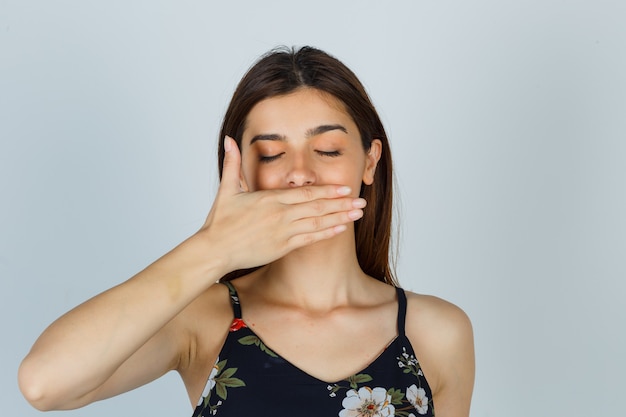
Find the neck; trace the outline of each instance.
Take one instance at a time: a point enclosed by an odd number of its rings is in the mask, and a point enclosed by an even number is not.
[[[357,259],[353,233],[347,231],[335,237],[294,251],[262,269],[260,278],[257,282],[265,288],[267,294],[273,294],[284,302],[297,304],[311,310],[327,310],[339,305],[346,305],[359,293],[358,289],[363,289],[366,282],[370,280],[361,269]]]

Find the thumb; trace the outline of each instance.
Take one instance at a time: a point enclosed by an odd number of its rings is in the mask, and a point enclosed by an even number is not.
[[[222,175],[219,191],[221,193],[227,193],[231,195],[237,194],[241,191],[240,184],[240,176],[241,156],[236,142],[231,137],[227,136],[224,139],[224,155]]]

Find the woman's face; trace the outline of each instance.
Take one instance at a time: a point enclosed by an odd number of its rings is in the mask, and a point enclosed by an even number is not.
[[[242,162],[242,189],[250,191],[266,189],[281,189],[306,185],[338,184],[350,186],[357,197],[362,183],[370,185],[373,181],[376,165],[380,157],[381,143],[378,139],[373,140],[369,152],[364,151],[357,125],[346,112],[342,103],[333,96],[314,89],[301,89],[287,95],[270,98],[257,103],[248,114],[241,142]]]

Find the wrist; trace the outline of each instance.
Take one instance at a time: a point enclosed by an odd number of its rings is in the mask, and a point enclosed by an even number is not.
[[[231,264],[232,260],[229,251],[222,247],[219,242],[214,242],[208,234],[206,230],[201,230],[185,240],[179,247],[185,253],[184,257],[189,261],[188,265],[191,269],[193,274],[200,276],[207,280],[209,285],[214,283],[223,276],[236,268]]]

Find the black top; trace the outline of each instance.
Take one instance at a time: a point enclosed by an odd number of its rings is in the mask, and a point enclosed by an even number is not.
[[[306,373],[272,351],[243,321],[237,292],[230,282],[225,282],[228,287],[235,316],[222,349],[210,375],[203,393],[192,417],[206,417],[215,415],[228,417],[259,416],[285,417],[289,416],[308,417],[404,417],[435,416],[431,390],[425,378],[409,341],[405,335],[406,296],[402,288],[397,288],[398,308],[398,335],[373,362],[361,371],[343,380],[332,383],[325,382]]]

